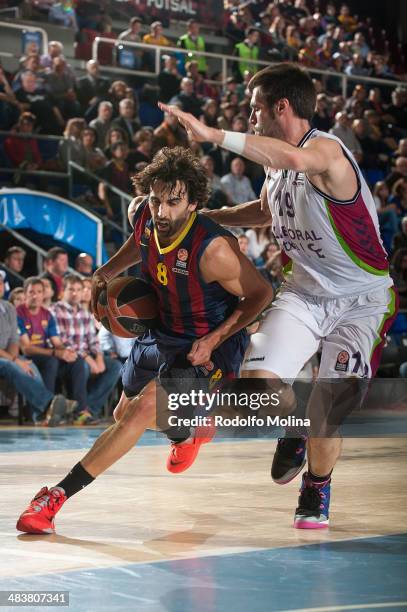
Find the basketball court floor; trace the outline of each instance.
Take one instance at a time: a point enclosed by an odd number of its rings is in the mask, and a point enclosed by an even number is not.
[[[285,486],[272,484],[269,470],[276,440],[219,440],[203,447],[196,463],[182,475],[170,475],[166,470],[167,441],[148,431],[135,449],[82,492],[70,498],[56,518],[57,534],[45,536],[20,535],[15,530],[16,518],[41,486],[55,484],[79,459],[102,430],[91,428],[33,429],[5,427],[0,430],[0,590],[45,591],[70,591],[69,609],[75,612],[114,611],[161,612],[331,612],[345,610],[407,610],[407,438],[345,439],[343,456],[334,474],[330,530],[298,531],[291,527],[300,478]],[[29,610],[49,609],[39,606]]]

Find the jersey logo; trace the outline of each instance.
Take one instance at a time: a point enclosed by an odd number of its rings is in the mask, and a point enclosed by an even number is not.
[[[180,250],[179,248],[177,255],[177,259],[181,261],[182,262],[186,262],[186,261],[188,258],[188,252],[186,249],[182,248]]]
[[[147,227],[145,227],[144,232],[144,236],[148,239],[149,239],[151,234],[151,230]]]
[[[335,368],[336,371],[347,372],[348,370],[349,363],[350,357],[349,353],[347,351],[343,350],[338,353]]]

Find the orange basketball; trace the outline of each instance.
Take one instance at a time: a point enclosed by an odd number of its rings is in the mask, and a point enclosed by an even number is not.
[[[158,303],[155,294],[146,282],[138,278],[130,277],[118,277],[109,282],[106,289],[100,293],[97,305],[97,309],[100,321],[105,328],[113,334],[120,337],[129,338],[137,337],[156,325],[158,316]]]

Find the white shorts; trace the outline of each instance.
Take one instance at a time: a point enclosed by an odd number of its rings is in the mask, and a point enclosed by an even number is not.
[[[302,295],[289,288],[281,291],[256,333],[251,336],[251,341],[242,366],[242,370],[264,370],[273,373],[289,383],[295,379],[307,361],[316,353],[320,346],[322,350],[319,378],[335,378],[347,376],[370,377],[374,376],[379,364],[386,333],[390,327],[397,313],[397,297],[393,287],[378,290],[359,296],[332,298],[315,297]]]

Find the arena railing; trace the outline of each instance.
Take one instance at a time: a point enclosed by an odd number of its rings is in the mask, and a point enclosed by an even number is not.
[[[0,167],[0,173],[5,174],[13,174],[18,173],[22,175],[31,175],[41,177],[49,177],[68,180],[69,176],[68,172],[61,172],[57,170],[27,170],[16,167],[4,166],[6,167]],[[66,139],[62,136],[47,135],[32,133],[28,134],[24,134],[17,132],[0,130],[0,139],[2,140],[8,136],[15,138],[24,139],[50,141],[57,141],[58,143]],[[68,164],[70,159],[70,147],[68,147]]]
[[[74,186],[73,171],[81,173],[98,183],[103,182],[111,192],[115,194],[120,198],[121,218],[121,225],[109,219],[105,216],[92,211],[103,223],[105,225],[121,233],[123,241],[124,243],[127,239],[129,235],[127,216],[127,208],[133,197],[117,188],[101,177],[73,161],[69,161],[68,165],[69,173],[69,198],[73,200],[73,190]]]
[[[272,65],[279,62],[269,62],[262,60],[255,60],[226,55],[210,52],[203,52],[193,51],[171,46],[157,46],[144,43],[139,43],[108,38],[101,36],[95,38],[92,45],[92,59],[98,60],[98,48],[101,43],[113,45],[117,49],[120,47],[129,47],[142,50],[154,55],[155,72],[136,70],[118,66],[109,66],[103,65],[103,70],[117,73],[142,76],[152,78],[156,78],[161,70],[161,54],[177,54],[199,56],[204,57],[217,62],[220,68],[219,72],[222,74],[222,83],[224,83],[229,75],[228,70],[229,63],[238,63],[242,62],[247,63],[261,67]],[[380,79],[372,77],[357,76],[340,73],[334,71],[311,68],[306,69],[313,75],[320,75],[326,80],[330,78],[338,79],[341,84],[341,92],[344,97],[347,97],[348,93],[349,82],[368,83],[372,85],[382,86],[396,87],[405,83],[399,80]]]
[[[20,242],[36,253],[37,265],[38,274],[41,274],[43,270],[43,261],[47,254],[47,251],[45,250],[36,243],[26,237],[17,231],[7,226],[0,222],[0,229],[8,233]],[[75,274],[79,273],[73,268],[68,266],[68,271]],[[18,276],[21,280],[25,280],[23,276],[16,274],[13,270],[13,274]]]
[[[42,54],[47,54],[48,50],[48,35],[45,29],[40,27],[24,24],[16,24],[3,21],[0,21],[0,29],[2,28],[17,29],[22,31],[31,32],[40,32],[42,36]]]

